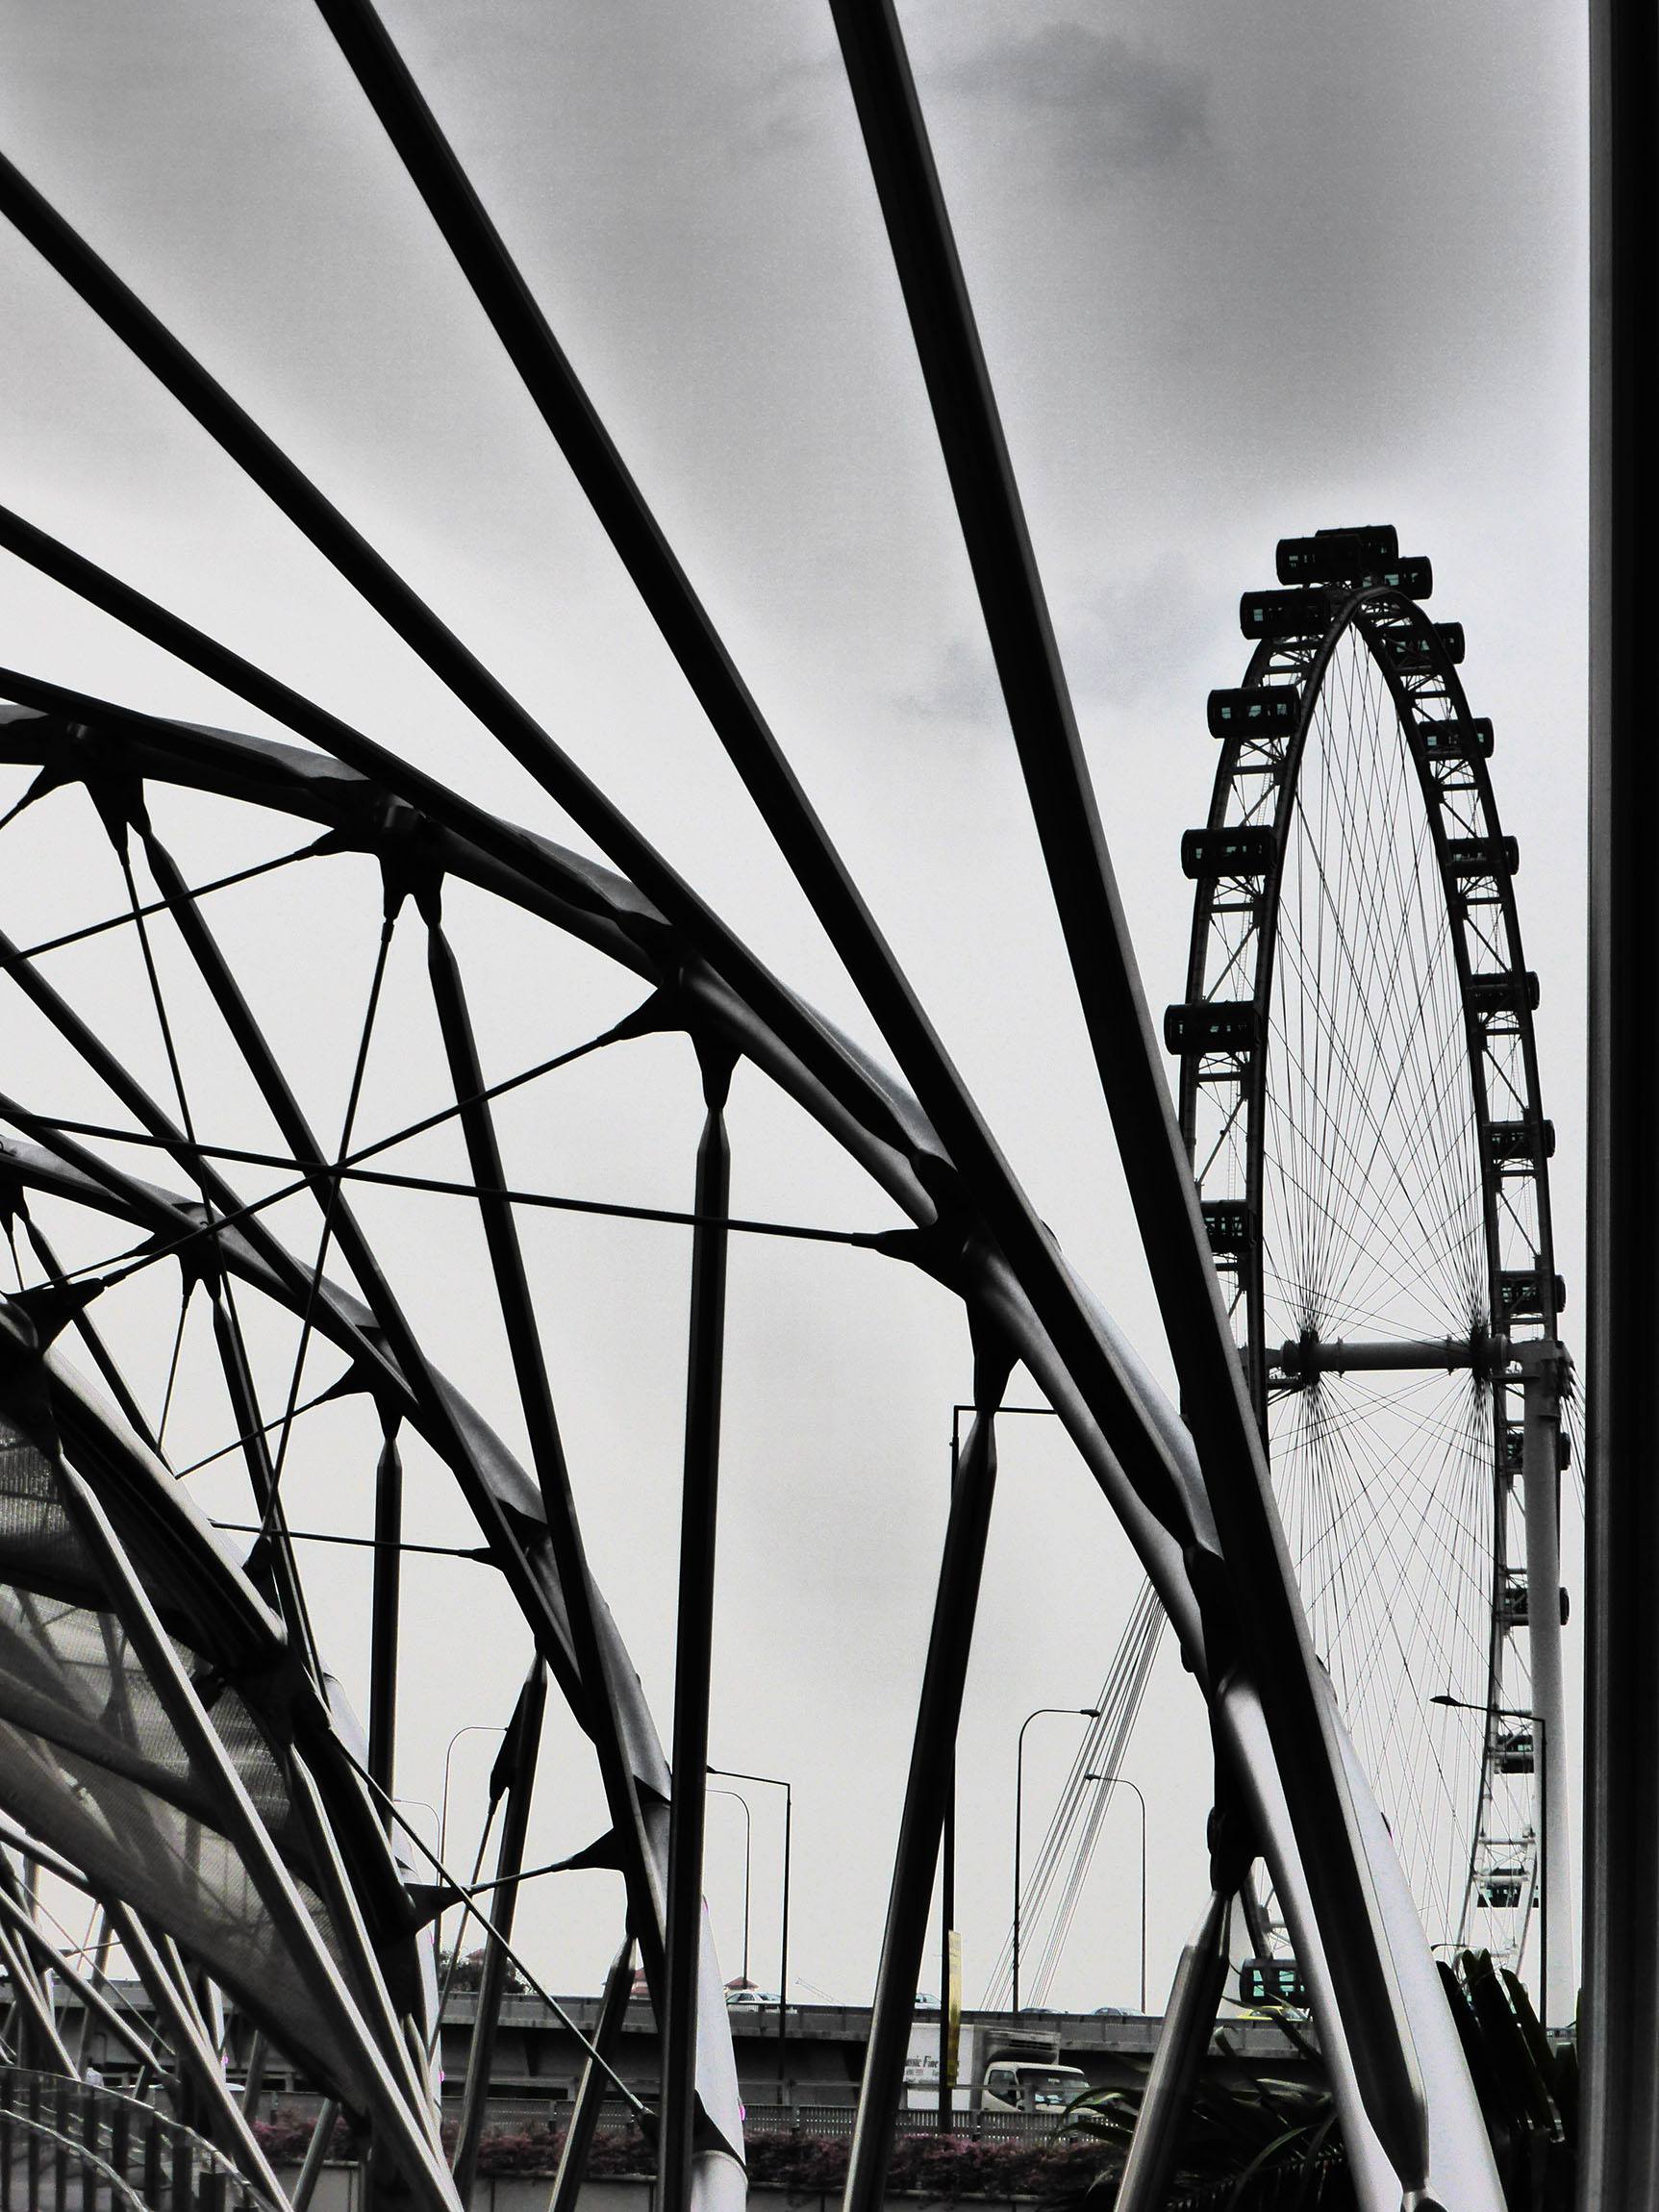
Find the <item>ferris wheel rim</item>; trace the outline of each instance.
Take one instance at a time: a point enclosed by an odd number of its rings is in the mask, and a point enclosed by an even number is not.
[[[1380,672],[1411,767],[1433,848],[1460,1008],[1478,1163],[1485,1307],[1494,1354],[1488,1467],[1493,1486],[1492,1541],[1488,1550],[1485,1707],[1474,1820],[1469,1829],[1461,1930],[1468,1925],[1480,1862],[1494,1841],[1485,1832],[1496,1750],[1491,1716],[1501,1710],[1509,1575],[1501,1498],[1512,1425],[1505,1417],[1505,1286],[1498,1216],[1515,1161],[1502,1152],[1515,1124],[1495,1112],[1483,1063],[1482,978],[1498,972],[1519,980],[1512,1018],[1525,1092],[1519,1121],[1531,1134],[1528,1169],[1536,1210],[1536,1312],[1521,1328],[1553,1340],[1560,1320],[1547,1169],[1549,1126],[1543,1114],[1535,1031],[1511,868],[1497,867],[1493,886],[1496,940],[1506,955],[1501,968],[1474,970],[1446,862],[1447,817],[1426,751],[1425,724],[1437,720],[1475,729],[1450,642],[1408,591],[1370,580],[1307,590],[1308,613],[1323,615],[1301,635],[1263,635],[1257,640],[1242,682],[1244,695],[1290,681],[1299,694],[1273,797],[1252,816],[1236,801],[1240,762],[1261,734],[1223,735],[1205,828],[1212,835],[1249,822],[1271,825],[1270,862],[1262,875],[1246,1000],[1244,975],[1235,976],[1238,1003],[1252,1010],[1258,1043],[1239,1055],[1249,1072],[1241,1087],[1247,1161],[1244,1254],[1244,1362],[1250,1394],[1267,1441],[1269,1348],[1265,1342],[1265,1152],[1281,901],[1303,765],[1329,671],[1344,639],[1353,637]],[[1184,1014],[1205,1000],[1217,900],[1225,877],[1196,873]],[[1203,1054],[1181,1048],[1178,1117],[1203,1199],[1222,1144],[1201,1167],[1195,1152]],[[1500,853],[1503,838],[1485,753],[1475,745],[1460,763],[1471,789],[1470,812]],[[1420,667],[1415,687],[1383,641],[1387,634],[1408,638]],[[1418,699],[1433,686],[1440,714],[1421,717]]]

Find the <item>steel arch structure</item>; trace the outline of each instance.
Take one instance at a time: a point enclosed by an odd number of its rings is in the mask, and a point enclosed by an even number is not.
[[[378,1476],[390,1546],[406,1423],[448,1468],[540,1661],[519,1710],[513,1792],[529,1791],[544,1667],[594,1741],[628,1911],[664,2020],[667,2050],[660,2119],[665,2203],[733,2203],[742,2192],[742,2143],[723,2014],[696,1898],[726,1251],[723,1096],[740,1056],[773,1080],[865,1169],[911,1226],[854,1239],[920,1269],[960,1299],[969,1327],[977,1416],[961,1459],[941,1564],[848,2183],[849,2212],[880,2203],[994,1484],[995,1415],[1010,1371],[1023,1363],[1059,1415],[1155,1583],[1210,1709],[1220,1796],[1211,1826],[1213,1895],[1184,1963],[1119,2204],[1160,2201],[1184,2063],[1209,2026],[1227,1911],[1258,1856],[1295,1930],[1327,2052],[1362,2202],[1496,2209],[1500,2197],[1468,2069],[1388,1834],[1308,1635],[1253,1410],[1225,1318],[902,42],[892,9],[838,0],[835,18],[990,635],[1057,913],[1180,1379],[1183,1420],[1076,1276],[1016,1176],[461,168],[366,0],[319,0],[324,17],[564,456],[593,506],[892,1053],[897,1075],[875,1066],[766,968],[687,880],[13,167],[0,163],[0,211],[606,855],[608,867],[562,850],[444,787],[22,517],[0,512],[0,543],[304,741],[303,749],[149,716],[24,672],[1,672],[7,753],[38,805],[86,787],[132,892],[139,860],[282,1148],[220,1148],[194,1126],[158,988],[176,1100],[165,1106],[42,975],[37,948],[8,944],[4,966],[38,1016],[119,1102],[128,1121],[115,1129],[68,1127],[38,1100],[7,1095],[13,1191],[139,1229],[145,1242],[102,1269],[63,1270],[40,1239],[30,1278],[7,1302],[0,1399],[16,1495],[31,1506],[0,1557],[24,1596],[71,1570],[107,1672],[123,1672],[93,1724],[41,1692],[0,1712],[30,1739],[0,1771],[0,1798],[128,1918],[140,1951],[150,1924],[259,2003],[246,1960],[280,1957],[296,1975],[270,2030],[372,2119],[390,2180],[415,2201],[453,2206],[421,2060],[429,1881],[400,1866],[384,1817],[395,1681],[379,1668],[366,1741],[329,1697],[284,1519],[234,1288],[255,1292],[345,1352],[352,1385],[372,1396],[387,1431]],[[592,1586],[509,1184],[442,888],[463,881],[600,951],[648,987],[638,1011],[594,1043],[663,1028],[694,1043],[702,1075],[673,1761],[665,1760],[601,1595]],[[324,831],[314,865],[338,852],[370,855],[385,882],[386,923],[422,931],[435,1015],[493,1277],[532,1465],[521,1466],[443,1375],[410,1322],[347,1188],[380,1173],[320,1138],[160,833],[147,794],[171,785],[293,817]],[[240,1563],[175,1496],[142,1410],[98,1330],[96,1304],[133,1271],[188,1253],[207,1287],[221,1368],[261,1500],[260,1543]],[[74,1824],[70,1807],[93,1772],[183,1821],[137,1873]],[[317,1203],[324,1251],[291,1251],[227,1169],[270,1169]],[[110,1159],[134,1138],[170,1160],[183,1188],[141,1183]],[[199,1889],[204,1837],[223,1846],[216,1919],[180,1901]],[[63,1355],[74,1328],[116,1402],[89,1390]],[[151,1757],[122,1720],[127,1700],[155,1706]],[[388,1641],[396,1589],[383,1578],[379,1619]]]
[[[1461,625],[1428,620],[1429,563],[1400,559],[1394,530],[1333,531],[1280,543],[1278,590],[1244,594],[1240,624],[1254,645],[1242,689],[1212,693],[1209,719],[1220,749],[1208,822],[1184,840],[1184,870],[1196,883],[1186,1000],[1168,1015],[1168,1042],[1180,1052],[1180,1121],[1199,1176],[1201,1206],[1317,1632],[1429,1923],[1461,1946],[1476,1926],[1494,1948],[1519,1960],[1546,1865],[1553,1867],[1557,1973],[1539,1998],[1545,2018],[1571,2017],[1568,1725],[1561,1661],[1557,1455],[1565,1371],[1548,1185],[1554,1128],[1543,1114],[1533,1017],[1538,982],[1525,966],[1513,886],[1519,850],[1501,832],[1489,769],[1493,726],[1471,716],[1460,677]],[[1479,1710],[1480,1723],[1453,1757],[1430,1730],[1437,1694]],[[1387,1502],[1370,1496],[1386,1464]]]

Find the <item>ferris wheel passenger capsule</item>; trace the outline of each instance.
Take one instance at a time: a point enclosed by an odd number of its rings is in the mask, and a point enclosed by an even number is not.
[[[1261,1012],[1253,1000],[1226,1001],[1198,1000],[1168,1006],[1164,1018],[1165,1048],[1173,1055],[1188,1057],[1223,1053],[1234,1054],[1253,1050],[1261,1041]]]
[[[1280,539],[1276,550],[1276,571],[1280,584],[1339,584],[1398,562],[1398,533],[1390,525],[1322,530],[1312,537]]]
[[[1219,739],[1287,734],[1295,729],[1299,716],[1300,694],[1295,685],[1284,684],[1211,690],[1208,699],[1207,718],[1211,734]]]
[[[1324,590],[1318,589],[1245,592],[1240,602],[1240,622],[1243,635],[1253,641],[1299,639],[1322,635],[1330,621],[1330,601]]]
[[[1276,848],[1275,833],[1269,825],[1249,824],[1186,830],[1183,834],[1181,849],[1182,870],[1189,881],[1214,881],[1223,878],[1262,878],[1272,868]]]
[[[1482,1016],[1519,1013],[1523,1010],[1536,1011],[1540,1002],[1539,981],[1535,970],[1523,969],[1470,974],[1468,984],[1469,1004],[1473,1012]]]
[[[1447,841],[1445,849],[1445,861],[1447,873],[1455,878],[1493,876],[1512,877],[1519,869],[1519,842],[1512,835],[1496,838],[1452,839]]]
[[[1494,751],[1494,732],[1491,718],[1482,716],[1449,720],[1418,720],[1415,725],[1426,757],[1431,760],[1488,758]]]
[[[1414,630],[1402,630],[1388,636],[1382,642],[1395,666],[1403,673],[1428,673],[1434,667],[1434,652],[1430,641]],[[1433,636],[1445,659],[1454,666],[1462,663],[1465,657],[1466,640],[1462,623],[1451,621],[1432,624]]]

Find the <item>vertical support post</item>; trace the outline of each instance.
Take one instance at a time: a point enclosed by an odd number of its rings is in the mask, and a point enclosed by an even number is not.
[[[952,1940],[955,1923],[957,1771],[954,1742],[945,1787],[945,1806],[941,1848],[941,1935],[939,2064],[937,2132],[942,2139],[952,2130],[954,2096],[954,2051],[950,2049],[952,1974],[958,1955]],[[960,1407],[953,1407],[950,1450],[950,1492],[954,1495],[958,1474],[961,1444],[960,1429]]]
[[[577,2200],[585,2180],[587,2164],[610,2077],[598,2060],[612,2061],[632,1991],[634,1946],[631,1935],[625,1938],[610,1970],[592,2037],[593,2049],[584,2062],[547,2212],[576,2212]]]
[[[1115,2212],[1159,2212],[1166,2203],[1197,2075],[1215,2023],[1225,1978],[1231,1890],[1215,1889],[1198,1928],[1182,1952],[1115,2203]]]
[[[487,1942],[458,2139],[452,2170],[457,2194],[464,2205],[468,2201],[488,2107],[490,2081],[499,2012],[509,1962],[502,1944],[511,1938],[516,1900],[516,1878],[522,1871],[532,1793],[546,1699],[546,1668],[538,1655],[523,1686],[500,1761],[513,1761],[490,1913],[491,1932]]]
[[[26,2147],[27,2190],[30,2212],[39,2212],[42,2203],[41,2181],[41,2085],[38,2078],[32,2078],[28,2083]]]
[[[312,2136],[291,2199],[292,2212],[308,2212],[326,2160],[334,2129],[339,2115],[339,2102],[325,2099],[319,2108]]]
[[[956,1764],[954,1746],[945,1783],[944,1812],[942,1829],[940,1890],[941,1949],[940,1974],[937,2131],[941,2139],[952,2130],[954,2070],[951,2043],[951,2008],[952,1981],[956,1967],[954,1939],[955,1898]]]
[[[730,1049],[698,1042],[706,1111],[696,1168],[692,1249],[676,1646],[658,2156],[660,2212],[689,2212],[691,2199],[708,1751],[728,1232],[730,1160],[724,1112],[733,1066]]]
[[[74,2054],[76,2074],[82,2073],[88,2056],[93,2007],[89,1997],[84,1996],[80,2030]],[[103,1941],[103,1931],[107,1924],[100,1910],[97,1916],[98,1932],[91,1947],[93,1962],[97,1959]],[[97,1973],[95,1962],[91,1972]]]
[[[779,2104],[787,2104],[787,2066],[789,1955],[792,1857],[792,1784],[786,1780],[783,1785],[785,1794],[781,1915],[778,2042]]]
[[[402,1467],[396,1438],[396,1416],[383,1411],[386,1427],[377,1471],[371,1611],[370,1688],[367,1767],[370,1776],[389,1801],[394,1795],[395,1733],[398,1637],[401,1582]],[[389,1804],[383,1814],[389,1828],[392,1818]]]
[[[1540,2015],[1544,2026],[1562,2026],[1573,2020],[1576,2000],[1570,1852],[1570,1802],[1566,1762],[1568,1743],[1560,1615],[1559,1479],[1560,1406],[1566,1357],[1558,1343],[1545,1341],[1514,1348],[1523,1370],[1522,1480],[1524,1508],[1531,1703],[1538,1718],[1536,1755],[1539,1769],[1541,1927]]]
[[[884,2201],[911,2019],[940,1848],[945,1778],[953,1756],[988,1535],[995,1476],[994,1408],[1006,1385],[1010,1360],[1001,1349],[975,1345],[975,1418],[962,1453],[947,1525],[902,1815],[844,2198],[845,2212],[878,2212]]]
[[[214,1334],[233,1411],[243,1440],[243,1456],[253,1496],[265,1529],[279,1610],[297,1647],[306,1655],[314,1681],[321,1682],[322,1669],[281,1500],[244,1339],[222,1279],[210,1271],[207,1282]]]
[[[258,2121],[263,2100],[268,2048],[264,2031],[255,2029],[248,2044],[241,2106],[244,2118],[251,2126]]]
[[[586,1710],[581,1717],[594,1746],[629,1897],[630,1918],[654,1987],[660,1986],[664,1933],[642,1808],[617,1718],[591,1581],[532,1295],[512,1204],[504,1195],[506,1177],[459,968],[441,926],[440,886],[434,881],[416,893],[428,930],[429,978],[505,1327]]]
[[[1659,602],[1659,416],[1654,408],[1653,269],[1659,262],[1659,19],[1644,0],[1591,0],[1591,675],[1588,1149],[1589,1217],[1587,1635],[1583,2133],[1578,2163],[1577,2204],[1640,2212],[1659,2209],[1659,2131],[1643,2124],[1659,2072],[1659,1617],[1651,1587],[1659,1545],[1659,1489],[1653,1482],[1651,1372],[1659,1327],[1659,1273],[1652,1259],[1659,1219],[1659,1159],[1652,1141],[1652,1101],[1659,1085],[1659,1027],[1652,1015],[1659,943],[1649,826],[1659,816],[1659,763],[1651,740],[1654,677],[1653,609]]]
[[[26,2068],[71,2074],[75,2071],[68,2052],[59,2036],[48,1990],[38,1975],[22,1940],[14,1942],[9,1931],[0,1927],[0,1964],[8,1973],[16,2000],[16,2024],[19,2063]]]
[[[1021,2011],[1020,1962],[1022,1867],[1022,1757],[1024,1731],[1035,1713],[1020,1727],[1017,1748],[1015,1806],[1013,1918],[1011,1935],[1011,2009],[1017,2020]]]
[[[206,2130],[263,2189],[271,2190],[277,2186],[269,2164],[228,2088],[189,1996],[136,1914],[124,1905],[107,1899],[106,1908],[127,1957],[152,2000],[159,2033],[172,2049],[181,2075],[193,2085],[209,2116]]]

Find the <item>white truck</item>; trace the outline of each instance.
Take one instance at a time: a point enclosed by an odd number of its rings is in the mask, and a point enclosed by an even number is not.
[[[1091,2085],[1080,2069],[1061,2064],[1056,2038],[993,2024],[970,2022],[963,2023],[951,2107],[956,2112],[1007,2111],[1058,2115]],[[939,2092],[939,2029],[938,2021],[914,2021],[905,2074],[908,2105],[935,2108]]]

